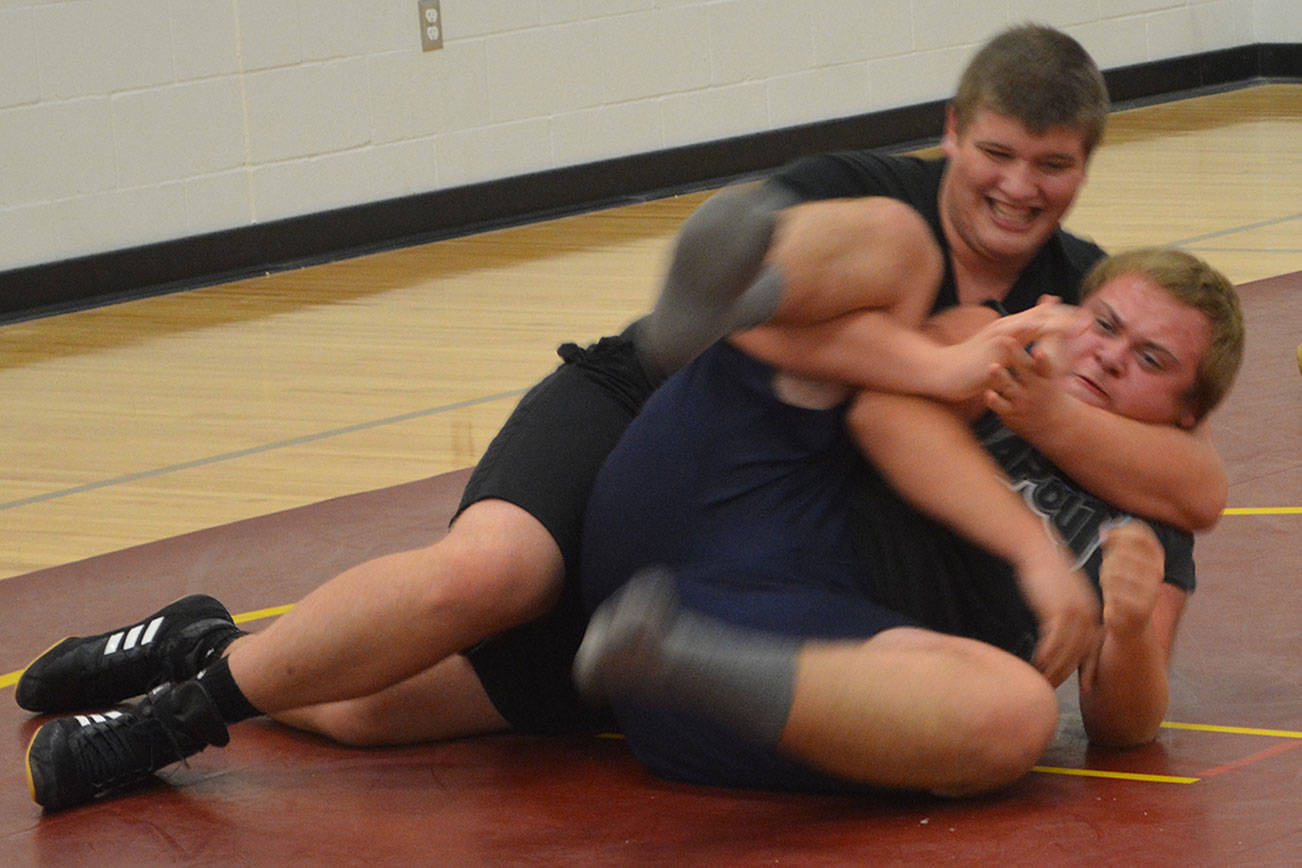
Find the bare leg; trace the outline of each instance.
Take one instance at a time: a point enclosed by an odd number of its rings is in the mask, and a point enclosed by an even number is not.
[[[783,750],[833,774],[868,784],[926,790],[947,795],[973,794],[1002,787],[1026,773],[1046,748],[1056,729],[1057,703],[1051,687],[1034,669],[1016,657],[977,641],[911,628],[895,628],[862,643],[807,644],[801,654],[791,712],[779,742]]]
[[[549,533],[525,511],[504,502],[488,500],[466,509],[447,538],[427,548],[382,558],[349,570],[317,589],[266,631],[236,638],[225,655],[188,680],[163,684],[84,725],[89,718],[65,717],[41,726],[29,745],[26,770],[33,799],[47,808],[73,807],[118,788],[204,749],[229,743],[227,724],[261,713],[286,712],[286,720],[353,743],[399,743],[490,731],[504,727],[467,662],[456,650],[542,612],[557,598],[563,578],[561,554]],[[366,701],[340,702],[362,696]]]
[[[467,659],[454,654],[415,676],[370,696],[312,706],[272,715],[279,722],[322,735],[344,744],[369,747],[414,744],[506,730],[509,726],[492,705]]]
[[[874,198],[807,203],[784,210],[769,259],[786,278],[781,303],[765,325],[730,337],[738,346],[755,357],[800,376],[867,388],[914,394],[947,395],[962,387],[971,388],[971,361],[942,346],[918,329],[934,302],[944,268],[943,258],[926,224],[918,214],[896,199]],[[983,385],[990,361],[981,358],[978,375]]]
[[[767,320],[777,306],[782,290],[781,276],[762,267],[780,209],[795,198],[778,187],[762,185],[727,188],[711,197],[686,220],[679,233],[661,290],[642,337],[642,350],[666,373],[672,372],[729,331],[746,328]]]
[[[504,501],[486,500],[472,505],[459,517],[448,536],[428,548],[383,557],[350,569],[313,591],[266,630],[237,639],[227,652],[231,675],[253,707],[269,714],[373,694],[412,677],[478,640],[538,616],[553,604],[563,579],[563,561],[553,538],[529,513]]]
[[[1052,688],[1032,667],[1012,655],[977,641],[914,628],[891,628],[865,641],[806,642],[731,625],[680,607],[668,576],[651,570],[634,578],[595,613],[575,663],[576,679],[584,689],[624,701],[656,703],[715,721],[759,745],[769,745],[830,774],[866,785],[926,790],[947,795],[964,795],[1000,788],[1028,771],[1047,745],[1056,729],[1057,705]]]
[[[922,217],[908,205],[890,198],[873,197],[858,199],[821,201],[794,206],[783,211],[769,259],[785,276],[781,301],[770,322],[776,325],[808,325],[828,321],[854,311],[874,310],[888,314],[900,324],[917,327],[930,309],[945,267],[939,249]]]
[[[793,196],[772,185],[758,188],[726,190],[707,201],[684,225],[675,248],[675,257],[644,335],[645,349],[666,372],[676,370],[717,339],[761,325],[808,325],[826,322],[856,310],[882,311],[905,325],[917,325],[929,309],[943,272],[942,256],[925,222],[911,207],[891,198],[873,197],[792,204]]]

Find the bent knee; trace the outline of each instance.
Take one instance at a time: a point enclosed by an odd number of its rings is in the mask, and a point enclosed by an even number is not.
[[[958,741],[964,746],[956,760],[954,777],[951,784],[937,788],[936,793],[944,795],[972,795],[1004,788],[1029,772],[1048,747],[1057,731],[1058,704],[1052,687],[1039,673],[1018,659],[1015,665],[1003,665],[988,684],[993,688],[985,692],[983,699],[975,702],[962,714],[964,733]]]
[[[446,537],[423,551],[426,572],[431,578],[427,585],[429,606],[438,611],[457,611],[465,616],[509,626],[533,619],[554,605],[565,576],[564,561],[557,543],[538,520],[518,506],[499,500],[484,500],[471,505],[457,520]]]
[[[931,293],[918,293],[916,287],[934,289],[942,280],[945,265],[942,253],[928,225],[920,213],[906,203],[892,198],[873,197],[862,201],[858,231],[861,237],[871,237],[882,241],[881,248],[891,254],[883,265],[891,269],[892,282],[916,289],[903,295],[898,313],[911,321],[920,322],[931,306]]]
[[[879,635],[877,640],[915,655],[921,671],[931,673],[932,683],[945,697],[935,705],[934,744],[925,788],[939,795],[956,796],[974,795],[1003,788],[1032,770],[1057,731],[1058,705],[1053,688],[1031,665],[1003,650],[975,640],[902,627]]]
[[[944,259],[928,225],[917,211],[901,201],[886,197],[867,197],[812,202],[790,207],[775,246],[791,286],[817,287],[820,294],[863,302],[860,306],[890,312],[895,318],[910,324],[919,324],[929,308],[944,271]],[[866,277],[872,288],[864,298]]]

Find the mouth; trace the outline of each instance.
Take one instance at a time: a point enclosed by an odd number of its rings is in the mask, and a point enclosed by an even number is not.
[[[1073,375],[1072,379],[1076,383],[1078,395],[1087,402],[1101,407],[1106,405],[1110,399],[1106,391],[1090,378],[1078,373]]]
[[[986,196],[986,202],[997,224],[1006,229],[1013,231],[1022,231],[1031,226],[1044,209],[1033,207],[1021,207],[998,201]]]

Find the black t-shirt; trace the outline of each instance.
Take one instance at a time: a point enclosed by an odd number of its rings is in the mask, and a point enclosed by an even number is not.
[[[1009,565],[922,515],[903,501],[874,469],[864,465],[862,484],[855,487],[852,522],[856,548],[865,570],[865,589],[874,599],[939,631],[980,639],[1027,658],[1035,647],[1035,621],[1019,592]],[[933,310],[957,305],[957,293],[948,244],[941,228],[938,199],[946,162],[857,151],[805,158],[780,171],[770,183],[780,183],[804,201],[884,195],[907,203],[920,213],[945,253],[946,270]],[[1099,559],[1097,532],[1107,522],[1123,515],[1089,495],[991,416],[983,420],[976,433],[998,459],[1003,458],[1023,491],[1032,492],[1042,506],[1061,497],[1060,509],[1041,509],[1042,516],[1056,516],[1096,584]],[[1041,295],[1051,293],[1077,303],[1082,277],[1105,252],[1093,243],[1059,229],[1029,264],[1002,302],[1012,313],[1032,307]],[[1191,591],[1194,585],[1191,535],[1154,523],[1167,552],[1167,581]]]
[[[863,484],[855,488],[854,527],[856,549],[865,570],[865,592],[876,601],[912,617],[932,629],[982,640],[1028,659],[1037,638],[1035,620],[1019,592],[1009,565],[917,512],[894,493],[879,474],[866,469]],[[1032,510],[1056,530],[1077,556],[1077,563],[1097,586],[1101,557],[1099,531],[1130,519],[1129,515],[1086,492],[1021,438],[1009,431],[994,414],[987,414],[975,426],[976,435],[1008,475],[1011,487],[1020,492]],[[1165,551],[1165,581],[1189,592],[1196,586],[1192,534],[1149,519]]]
[[[876,154],[868,151],[853,151],[804,158],[781,170],[769,183],[779,183],[794,193],[803,201],[870,196],[885,196],[905,202],[918,211],[930,228],[945,255],[945,272],[933,310],[939,310],[958,304],[949,246],[941,227],[938,201],[940,185],[947,161]],[[1097,245],[1059,229],[1054,233],[1021,275],[1002,302],[1008,311],[1015,312],[1033,307],[1041,295],[1054,293],[1070,303],[1079,302],[1079,283],[1085,272],[1105,253]]]

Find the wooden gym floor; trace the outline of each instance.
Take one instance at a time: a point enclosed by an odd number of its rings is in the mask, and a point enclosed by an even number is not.
[[[59,637],[123,624],[186,592],[213,592],[253,630],[338,570],[377,554],[437,538],[472,465],[525,388],[555,365],[554,345],[614,331],[647,307],[671,234],[704,194],[663,200],[128,303],[0,327],[0,541],[0,846],[5,864],[428,862],[441,864],[800,863],[1294,864],[1302,843],[1302,657],[1297,585],[1302,517],[1302,384],[1295,357],[1302,324],[1302,84],[1270,84],[1115,113],[1069,227],[1111,248],[1167,243],[1205,255],[1240,285],[1249,324],[1249,354],[1236,391],[1211,421],[1232,478],[1228,515],[1198,543],[1199,582],[1176,646],[1168,722],[1154,746],[1117,754],[1086,746],[1068,689],[1060,734],[1038,770],[1004,795],[968,803],[909,798],[851,799],[730,792],[663,783],[644,774],[616,740],[498,737],[395,750],[346,750],[262,721],[240,725],[228,749],[208,751],[131,795],[48,817],[27,798],[22,752],[37,722],[6,698],[22,666]]]

